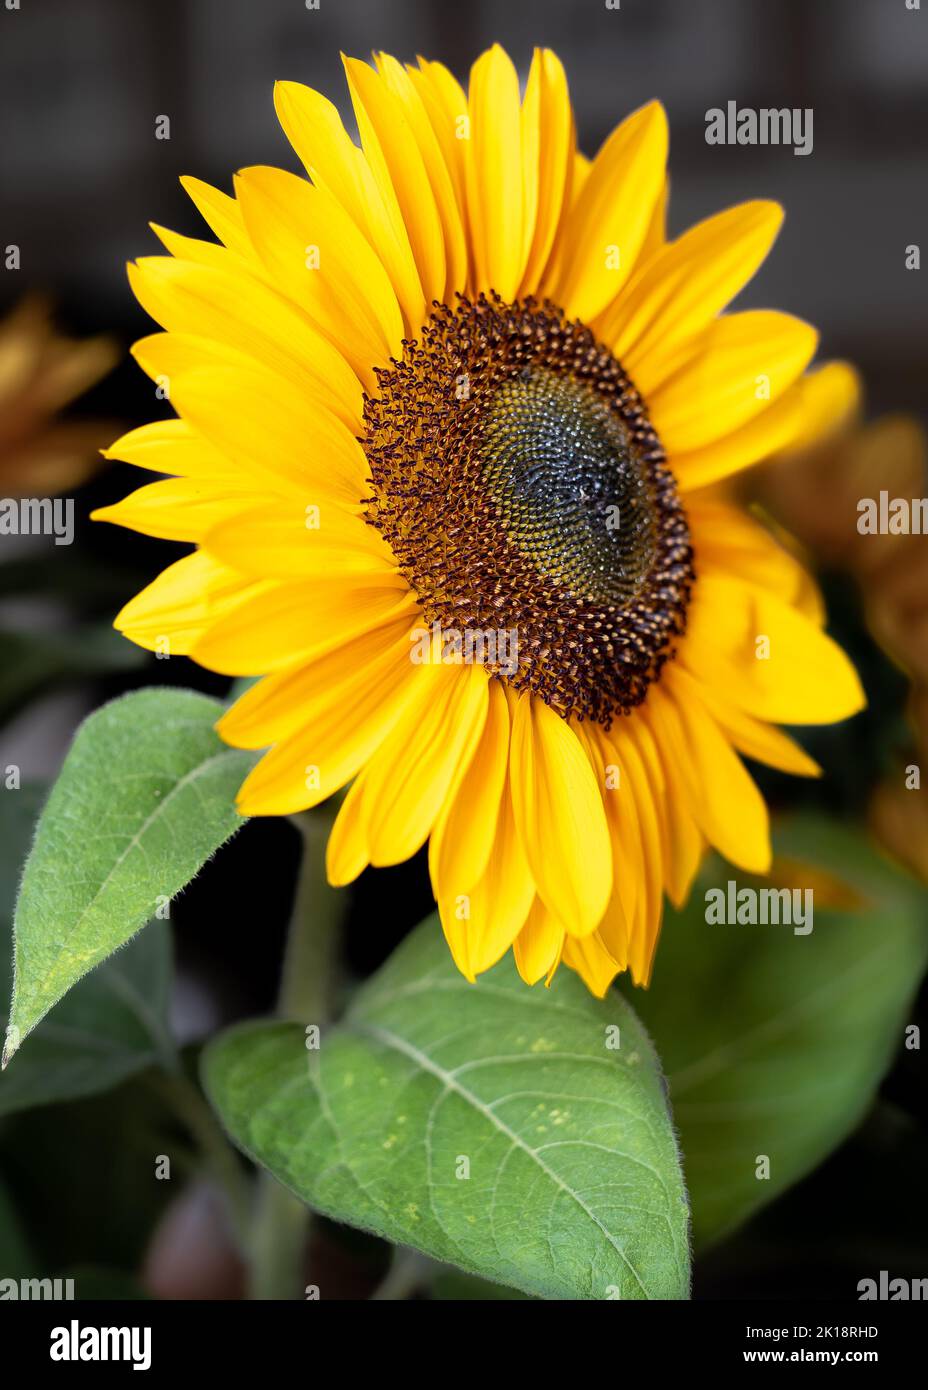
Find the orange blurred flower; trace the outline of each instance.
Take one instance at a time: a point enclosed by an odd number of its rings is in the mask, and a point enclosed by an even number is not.
[[[808,409],[822,423],[809,446],[777,457],[755,474],[762,501],[823,568],[843,570],[857,581],[867,625],[876,642],[912,683],[907,714],[916,744],[912,760],[878,787],[871,804],[871,825],[884,846],[928,882],[928,806],[920,795],[913,769],[925,766],[928,749],[928,544],[924,535],[910,530],[860,532],[860,502],[872,498],[879,510],[880,494],[885,492],[884,515],[895,499],[903,499],[914,516],[912,502],[925,496],[928,441],[918,420],[904,415],[888,415],[866,424],[861,423],[861,387],[855,372],[845,363],[833,363],[808,378]]]
[[[60,421],[57,413],[104,376],[114,365],[118,356],[116,345],[106,336],[74,341],[59,334],[53,326],[49,304],[39,297],[23,299],[0,323],[0,496],[53,495],[81,484],[100,464],[99,449],[112,429],[111,422],[99,420]]]

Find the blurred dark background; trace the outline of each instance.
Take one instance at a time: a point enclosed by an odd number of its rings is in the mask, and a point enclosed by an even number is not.
[[[21,269],[0,271],[0,314],[31,289],[51,295],[61,327],[75,334],[112,333],[124,351],[121,364],[79,404],[78,413],[136,424],[170,412],[124,350],[153,327],[128,292],[125,261],[160,250],[148,220],[194,235],[208,235],[177,180],[188,172],[231,192],[231,173],[253,162],[298,167],[273,114],[273,80],[295,79],[318,88],[339,105],[353,130],[338,53],[364,56],[381,47],[407,61],[420,54],[444,61],[463,82],[476,54],[498,39],[525,75],[534,45],[551,45],[567,65],[582,149],[591,155],[620,118],[652,96],[664,101],[671,123],[671,235],[719,208],[756,196],[779,198],[788,211],[786,225],[769,262],[740,302],[789,309],[821,329],[821,357],[850,357],[864,373],[869,409],[927,412],[924,273],[905,270],[905,247],[925,242],[928,215],[928,11],[908,10],[904,0],[625,0],[613,11],[601,0],[321,0],[317,10],[300,0],[23,0],[13,11],[0,1],[0,245],[21,247]],[[297,853],[296,835],[283,821],[248,825],[234,854],[219,856],[182,897],[175,914],[181,964],[180,1025],[192,1038],[223,1020],[267,1009],[272,1002]],[[825,1167],[696,1272],[701,1296],[848,1296],[838,1237],[820,1212],[845,1213],[858,1190],[881,1181],[883,1128],[851,1140]],[[193,685],[223,698],[229,683],[181,660],[150,661],[142,672],[38,699],[0,731],[0,764],[16,762],[27,779],[53,777],[78,718],[101,699],[139,682]],[[137,482],[135,471],[119,465],[101,473],[77,495],[78,543],[111,577],[107,594],[74,595],[77,608],[101,619],[184,550],[87,521],[91,507],[119,499]],[[406,929],[431,909],[422,861],[362,878],[354,893],[348,941],[349,964],[359,974],[375,968]],[[782,147],[707,146],[706,111],[732,99],[747,107],[813,107],[815,148],[807,158]],[[883,1107],[893,1124],[909,1124],[911,1081],[898,1069],[884,1088]],[[863,1211],[892,1255],[896,1226],[882,1206]],[[157,117],[170,118],[170,139],[156,139]],[[384,919],[384,902],[403,903],[402,917]],[[838,741],[834,763],[847,767]]]
[[[613,11],[601,0],[323,0],[311,11],[302,0],[22,0],[19,11],[0,10],[0,177],[3,241],[23,246],[22,270],[0,278],[4,302],[28,286],[52,286],[74,326],[114,328],[128,339],[146,328],[125,287],[124,264],[157,248],[148,220],[200,235],[199,219],[178,185],[178,174],[192,173],[230,192],[232,172],[255,161],[297,167],[273,113],[272,84],[277,77],[305,82],[347,107],[338,52],[364,56],[381,47],[408,61],[421,54],[442,59],[463,81],[475,56],[495,39],[503,43],[524,75],[535,44],[553,46],[567,65],[582,149],[591,154],[621,116],[655,95],[665,102],[671,121],[672,232],[729,203],[753,196],[775,197],[787,207],[788,219],[775,254],[744,302],[777,304],[807,317],[822,329],[824,355],[848,354],[862,366],[877,407],[918,404],[923,390],[925,293],[919,275],[904,270],[903,248],[923,234],[928,214],[928,12],[907,10],[905,0],[625,0]],[[755,107],[813,107],[814,153],[798,158],[787,148],[709,146],[705,142],[705,111],[730,99]],[[155,139],[156,116],[170,116],[170,140]]]

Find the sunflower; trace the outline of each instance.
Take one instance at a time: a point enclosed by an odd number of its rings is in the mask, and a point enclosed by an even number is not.
[[[892,530],[872,535],[859,529],[861,501],[880,497],[910,499],[923,496],[928,470],[928,441],[918,420],[900,413],[862,423],[862,387],[848,364],[834,363],[805,379],[810,407],[815,396],[827,408],[807,410],[810,426],[797,446],[766,462],[755,480],[755,492],[823,568],[851,576],[858,590],[867,627],[887,658],[909,679],[908,720],[914,744],[906,750],[904,766],[895,767],[877,786],[871,800],[869,818],[872,829],[884,847],[924,881],[928,881],[928,809],[911,772],[928,760],[928,559],[918,530]],[[811,426],[816,417],[823,423],[819,431]]]
[[[106,337],[72,341],[55,332],[48,303],[36,295],[21,301],[0,323],[0,497],[20,497],[37,493],[54,494],[82,484],[98,465],[100,440],[111,436],[113,425],[102,421],[59,421],[57,413],[90,388],[116,364],[117,347]]]
[[[132,640],[234,676],[261,676],[217,725],[230,745],[266,751],[240,790],[239,809],[252,816],[297,813],[350,784],[328,842],[328,877],[345,885],[366,867],[403,861],[427,842],[433,889],[454,961],[471,981],[511,948],[526,982],[549,978],[562,960],[601,995],[619,971],[648,982],[665,898],[682,902],[708,844],[747,871],[765,872],[770,854],[766,806],[738,754],[805,776],[818,768],[775,723],[826,723],[855,713],[863,699],[853,668],[825,633],[818,594],[792,555],[711,486],[794,440],[806,420],[799,381],[816,348],[816,332],[798,319],[771,310],[721,314],[766,256],[783,217],[777,204],[755,201],[723,211],[670,242],[665,238],[667,121],[656,101],[628,116],[590,162],[579,153],[564,70],[553,52],[536,51],[523,95],[512,62],[497,45],[474,63],[467,94],[441,64],[402,65],[388,55],[344,62],[361,145],[353,143],[331,102],[299,84],[278,83],[275,109],[309,179],[264,166],[240,171],[232,198],[191,178],[182,182],[220,244],[155,229],[170,256],[143,258],[128,269],[137,299],[164,329],[133,349],[144,371],[168,386],[178,418],[139,427],[113,445],[112,456],[167,476],[96,516],[197,547],[122,609],[115,625]]]

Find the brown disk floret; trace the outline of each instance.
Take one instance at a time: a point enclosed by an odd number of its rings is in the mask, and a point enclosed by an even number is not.
[[[514,689],[530,688],[563,716],[589,717],[605,726],[640,703],[669,655],[672,639],[683,631],[693,575],[690,535],[676,487],[641,398],[619,363],[580,321],[568,322],[556,305],[527,298],[510,305],[483,295],[474,303],[461,296],[457,307],[436,306],[418,341],[404,343],[404,359],[378,372],[379,394],[365,399],[363,444],[372,476],[366,519],[385,536],[429,623],[461,633],[516,633],[518,667],[488,662]]]

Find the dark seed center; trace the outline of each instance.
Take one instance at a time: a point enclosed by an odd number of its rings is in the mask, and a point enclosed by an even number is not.
[[[683,631],[693,574],[689,532],[677,489],[640,397],[621,366],[581,322],[568,322],[556,306],[527,299],[511,305],[483,295],[476,303],[436,307],[418,340],[404,344],[404,358],[378,373],[379,392],[365,399],[363,444],[371,470],[366,519],[386,537],[430,624],[464,635],[507,632],[505,663],[491,642],[474,643],[493,672],[517,689],[531,689],[561,714],[609,723],[641,702],[672,651],[673,638]],[[514,633],[519,659],[511,664]]]
[[[636,597],[655,559],[655,524],[645,473],[620,416],[588,385],[539,366],[501,384],[486,417],[484,454],[486,489],[513,544],[535,562],[540,573],[562,586],[608,604],[626,605]]]

